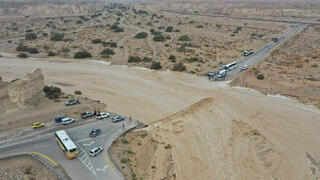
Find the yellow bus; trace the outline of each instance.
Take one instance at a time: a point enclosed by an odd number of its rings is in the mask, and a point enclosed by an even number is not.
[[[63,151],[67,157],[69,159],[76,158],[78,155],[78,148],[71,139],[68,135],[64,130],[60,130],[55,132],[56,140]]]

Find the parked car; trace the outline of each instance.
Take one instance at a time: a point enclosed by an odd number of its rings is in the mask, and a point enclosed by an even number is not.
[[[81,112],[81,117],[84,119],[94,116],[94,112],[83,112],[82,114]]]
[[[124,117],[120,116],[115,116],[112,118],[112,122],[115,123],[121,121],[125,120],[124,119]]]
[[[54,119],[56,123],[61,123],[61,120],[65,118],[64,116],[59,116]]]
[[[65,125],[70,124],[76,121],[74,120],[76,119],[70,118],[64,118],[61,120],[61,124]]]
[[[101,129],[97,128],[93,128],[95,129],[92,129],[89,135],[89,136],[93,138],[94,137],[98,136],[101,132]]]
[[[96,147],[92,149],[89,151],[90,156],[96,157],[94,156],[98,155],[101,151],[102,153],[103,148],[102,150],[102,147]]]
[[[44,123],[36,122],[32,124],[32,126],[34,129],[43,127],[44,125]]]
[[[70,99],[65,103],[68,107],[70,105],[80,104],[79,100],[77,99]]]
[[[97,115],[96,116],[97,119],[101,119],[109,117],[111,114],[106,112],[102,112]]]
[[[278,38],[274,37],[272,39],[273,42],[278,42]]]

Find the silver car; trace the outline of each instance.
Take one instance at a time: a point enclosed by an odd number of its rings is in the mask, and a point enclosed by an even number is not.
[[[92,149],[89,151],[90,156],[96,157],[94,156],[98,155],[101,151],[102,153],[103,148],[102,150],[102,147],[96,147]]]

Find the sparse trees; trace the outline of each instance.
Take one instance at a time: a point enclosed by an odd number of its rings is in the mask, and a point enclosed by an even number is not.
[[[55,41],[62,41],[64,37],[64,34],[62,33],[55,33],[51,34],[50,40]]]
[[[159,41],[157,42],[164,41],[166,38],[161,34],[157,34],[159,35],[155,35],[153,39],[155,41]]]
[[[94,44],[98,44],[102,42],[102,40],[97,38],[98,39],[93,39],[92,42]]]
[[[191,41],[190,37],[186,35],[182,35],[184,36],[181,36],[177,39],[180,41]]]
[[[31,54],[35,54],[39,53],[39,52],[37,48],[30,47],[32,48],[28,48],[28,52]]]
[[[186,69],[185,65],[181,62],[180,62],[176,64],[175,64],[172,69],[174,71],[181,71],[181,72],[186,70]]]
[[[53,51],[49,51],[48,54],[48,56],[55,56],[56,55]]]
[[[52,99],[58,99],[60,97],[61,93],[61,89],[57,87],[51,86],[44,86],[44,89],[43,90],[46,95],[47,98]]]
[[[203,25],[200,25],[196,26],[196,28],[204,28],[204,26]]]
[[[151,65],[150,69],[158,70],[162,68],[162,66],[160,62],[153,61]]]
[[[165,31],[168,32],[172,32],[173,31],[173,27],[172,26],[168,26]]]
[[[103,51],[101,53],[102,55],[107,56],[114,55],[115,53],[112,49],[106,48],[107,49],[103,49]]]
[[[21,53],[17,55],[17,57],[22,58],[28,58],[28,55],[24,53]]]
[[[137,63],[142,61],[142,59],[138,56],[130,56],[128,60],[129,63]]]
[[[264,75],[262,74],[258,74],[257,77],[257,79],[262,80],[264,79]]]
[[[172,62],[176,62],[176,57],[174,55],[170,55],[168,59]]]

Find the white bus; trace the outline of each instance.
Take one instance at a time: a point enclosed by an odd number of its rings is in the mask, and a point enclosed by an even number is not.
[[[236,67],[237,62],[233,62],[228,64],[227,64],[221,67],[220,66],[220,70],[229,70],[227,71],[234,69],[232,68]]]
[[[55,132],[56,140],[63,151],[67,157],[69,159],[76,158],[78,155],[78,148],[71,139],[68,135],[64,130],[60,130]]]

